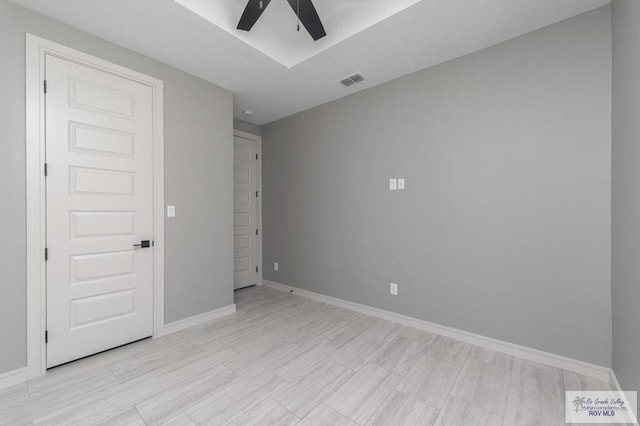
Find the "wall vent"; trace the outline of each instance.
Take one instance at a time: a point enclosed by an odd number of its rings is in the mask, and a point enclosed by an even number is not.
[[[365,80],[365,78],[360,73],[356,73],[356,74],[350,76],[343,79],[339,81],[343,86],[348,87],[361,82]]]

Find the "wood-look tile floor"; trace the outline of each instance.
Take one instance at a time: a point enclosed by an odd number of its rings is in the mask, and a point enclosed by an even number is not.
[[[41,378],[0,391],[0,425],[50,424],[55,425],[191,425],[195,424],[232,425],[343,425],[564,425],[564,390],[610,390],[609,385],[590,378],[494,352],[441,336],[263,287],[255,287],[236,292],[237,314],[158,339],[142,341],[53,369]]]

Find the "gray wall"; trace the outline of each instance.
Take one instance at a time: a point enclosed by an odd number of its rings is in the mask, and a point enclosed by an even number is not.
[[[261,127],[257,125],[241,120],[237,119],[236,119],[234,119],[234,129],[242,131],[256,135],[261,135]]]
[[[165,322],[171,322],[233,303],[233,250],[232,183],[233,179],[232,112],[232,93],[155,61],[119,47],[7,2],[0,0],[0,80],[3,84],[0,100],[0,194],[3,198],[0,213],[0,373],[26,366],[26,298],[25,147],[25,33],[29,32],[161,79],[165,82],[165,202],[177,205],[177,218],[166,220],[166,291]]]
[[[640,206],[640,11],[640,2],[636,0],[615,0],[612,5],[613,32],[613,239],[613,367],[623,389],[640,391]]]
[[[610,248],[611,142],[611,18],[608,6],[493,47],[411,75],[270,124],[263,127],[264,261],[266,279],[605,366],[611,365],[611,252]],[[406,191],[387,191],[389,177],[406,177]],[[389,282],[399,283],[399,296],[389,296]],[[280,272],[273,272],[274,261],[280,262]]]

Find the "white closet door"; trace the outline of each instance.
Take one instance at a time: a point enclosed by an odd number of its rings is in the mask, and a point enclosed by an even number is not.
[[[144,240],[153,240],[153,164],[152,89],[147,85],[52,56],[46,56],[47,93],[46,98],[47,223],[47,328],[48,332],[47,368],[150,336],[153,332],[153,247],[139,248],[133,246]]]
[[[235,288],[237,289],[257,284],[258,278],[258,253],[257,244],[258,240],[257,211],[257,181],[258,161],[256,157],[257,149],[257,142],[239,137],[234,137],[234,226],[235,262]]]

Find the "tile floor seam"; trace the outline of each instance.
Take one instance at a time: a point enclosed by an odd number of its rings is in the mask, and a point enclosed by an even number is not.
[[[528,421],[555,421],[563,407],[562,391],[574,387],[582,389],[601,385],[579,374],[569,375],[562,369],[540,367],[535,363],[489,350],[478,351],[477,346],[402,325],[396,327],[374,317],[295,296],[280,297],[280,292],[257,288],[236,293],[238,313],[185,331],[132,345],[116,355],[96,355],[96,361],[80,362],[42,381],[28,381],[9,395],[9,400],[21,401],[26,409],[0,411],[0,415],[9,423],[27,424],[56,411],[63,392],[83,407],[81,413],[71,406],[55,419],[61,422],[66,418],[96,419],[105,416],[112,420],[133,419],[133,412],[146,424],[142,411],[149,418],[188,422],[219,424],[241,418],[243,422],[260,421],[255,416],[283,419],[293,422],[316,421],[324,415],[336,421],[351,421],[357,425],[394,419],[447,421],[471,425],[481,422],[481,416],[496,424],[515,426]],[[217,394],[230,379],[246,381],[249,401],[240,402],[245,392],[237,391],[236,397]],[[120,395],[133,379],[142,384],[143,399],[137,401],[140,394]],[[107,398],[114,398],[115,406],[102,401],[103,412],[93,412],[84,402]],[[482,396],[483,389],[497,389],[500,398]],[[210,401],[189,414],[196,394],[199,401]],[[40,392],[57,396],[34,404]],[[332,360],[334,354],[346,347],[337,359],[349,367]],[[268,376],[254,376],[259,366]],[[150,398],[161,403],[140,405]],[[450,398],[457,401],[443,412]],[[102,384],[94,383],[92,377],[99,377]],[[165,401],[180,400],[169,407]],[[117,373],[126,380],[120,384]],[[231,368],[237,363],[238,374]],[[252,361],[252,353],[260,354]]]

